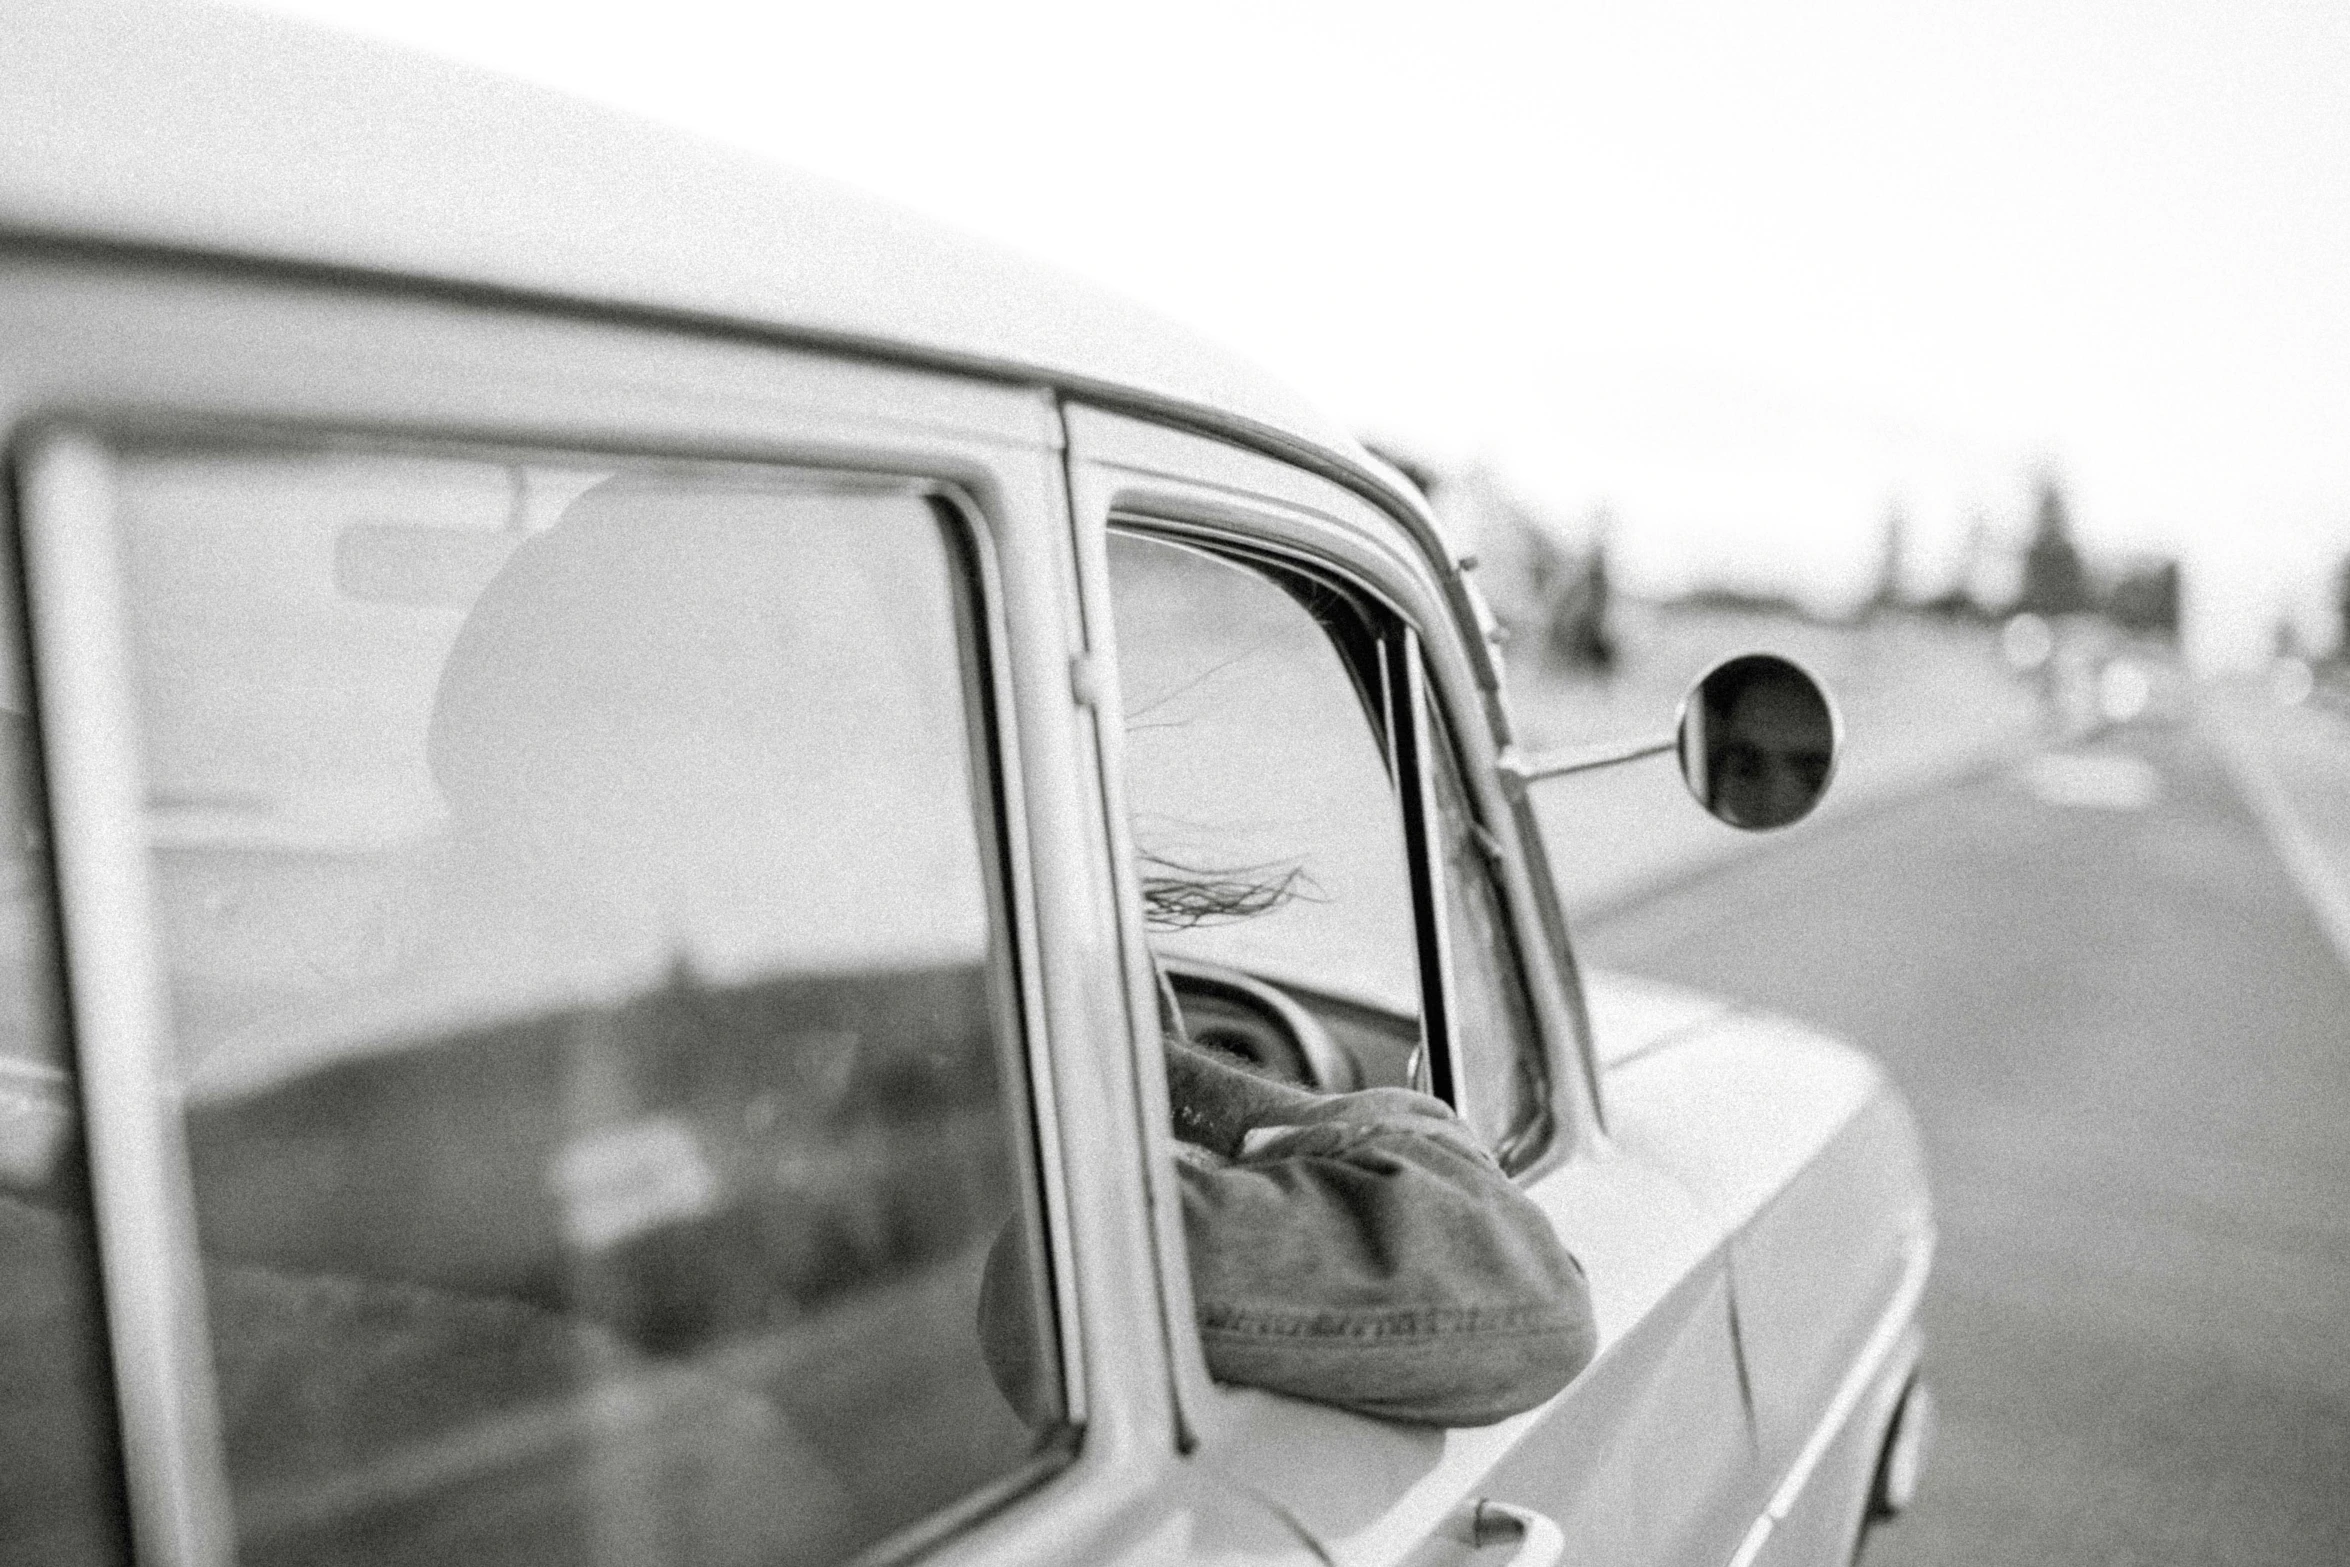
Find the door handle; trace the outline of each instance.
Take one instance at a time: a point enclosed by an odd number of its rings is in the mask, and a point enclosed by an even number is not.
[[[1520,1548],[1507,1559],[1508,1567],[1557,1567],[1565,1553],[1565,1538],[1558,1524],[1541,1512],[1481,1498],[1471,1510],[1471,1543],[1480,1550],[1517,1542]]]

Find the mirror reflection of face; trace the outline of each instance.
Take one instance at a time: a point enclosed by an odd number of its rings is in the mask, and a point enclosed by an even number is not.
[[[1808,814],[1826,789],[1833,761],[1832,719],[1818,690],[1795,666],[1776,660],[1738,660],[1709,676],[1705,684],[1706,804],[1713,813],[1736,827],[1755,829],[1785,826]]]

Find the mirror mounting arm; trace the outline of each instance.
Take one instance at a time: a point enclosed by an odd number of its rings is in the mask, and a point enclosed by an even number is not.
[[[1751,832],[1785,827],[1806,817],[1818,803],[1833,776],[1842,739],[1842,723],[1823,685],[1798,663],[1775,653],[1748,653],[1719,662],[1696,683],[1682,701],[1672,737],[1552,750],[1528,757],[1507,746],[1495,762],[1504,791],[1516,802],[1526,802],[1531,784],[1671,753],[1677,754],[1685,784],[1701,806],[1724,824]]]
[[[1506,786],[1518,790],[1548,779],[1609,767],[1673,752],[1677,742],[1673,736],[1659,740],[1619,741],[1596,746],[1558,748],[1529,757],[1519,756],[1513,748],[1504,751],[1496,764]]]

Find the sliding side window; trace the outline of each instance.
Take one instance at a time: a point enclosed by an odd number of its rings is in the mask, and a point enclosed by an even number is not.
[[[921,488],[741,466],[260,441],[124,446],[117,472],[152,862],[239,1553],[245,1562],[825,1564],[987,1505],[1066,1452],[1008,898],[978,546],[962,515]],[[986,1258],[998,1242],[1026,1253],[1027,1299],[991,1302],[989,1320],[1030,1352],[1000,1390],[976,1327]]]
[[[1235,548],[1228,554],[1135,528],[1111,533],[1109,563],[1126,707],[1127,788],[1151,949],[1171,1010],[1192,1038],[1291,1080],[1327,1090],[1413,1085],[1451,1098],[1488,1145],[1513,1166],[1538,1148],[1547,1127],[1541,1046],[1495,867],[1496,842],[1478,817],[1441,712],[1426,695],[1418,645],[1405,624],[1368,596],[1316,571]]]
[[[1124,690],[1129,806],[1153,957],[1190,1037],[1291,1080],[1330,1090],[1429,1084],[1421,983],[1423,948],[1393,718],[1405,651],[1402,628],[1370,604],[1325,579],[1276,562],[1217,554],[1174,539],[1121,531],[1110,538],[1109,564]]]

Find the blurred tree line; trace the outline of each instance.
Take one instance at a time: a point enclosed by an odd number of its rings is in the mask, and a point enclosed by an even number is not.
[[[2334,660],[2339,665],[2350,666],[2350,556],[2345,556],[2338,568],[2333,586],[2336,636]]]
[[[1984,600],[1964,582],[1916,607],[1952,616],[1993,620],[2024,611],[2048,618],[2083,615],[2100,615],[2126,631],[2176,640],[2181,625],[2182,577],[2179,561],[2169,556],[2147,555],[2126,559],[2104,573],[2093,571],[2075,537],[2068,502],[2060,480],[2044,475],[2037,484],[2030,533],[2023,547],[2016,589],[2011,597]],[[1990,548],[1987,529],[1978,526],[1968,548],[1973,555]]]
[[[1458,553],[1475,563],[1476,579],[1518,656],[1532,656],[1563,668],[1606,673],[1619,657],[1608,555],[1610,520],[1602,508],[1577,523],[1559,519],[1524,499],[1489,468],[1442,469],[1388,447],[1370,448],[1421,490]],[[1920,612],[1990,623],[2027,611],[2045,618],[2098,617],[2129,633],[2177,641],[2182,611],[2182,570],[2174,557],[2143,553],[2101,564],[2090,561],[2076,537],[2068,496],[2059,477],[2044,473],[2034,486],[2029,528],[2020,546],[2003,541],[1987,517],[1976,517],[1956,583],[1930,598],[1909,589],[1909,520],[1898,505],[1887,509],[1872,587],[1858,610],[1863,617]],[[1784,595],[1715,584],[1692,589],[1679,602],[1695,607],[1804,616],[1809,612]],[[2350,561],[2345,561],[2338,586],[2345,648],[2350,650]]]

